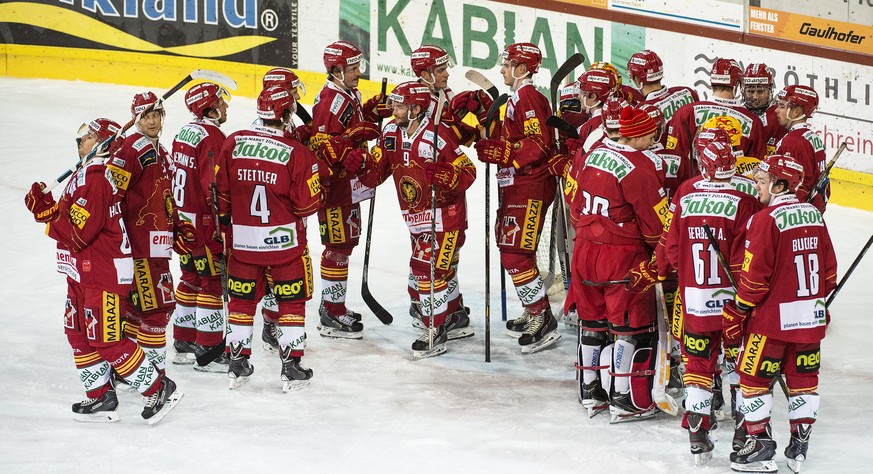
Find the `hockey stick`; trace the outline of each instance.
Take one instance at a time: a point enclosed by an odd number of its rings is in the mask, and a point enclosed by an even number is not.
[[[600,287],[604,286],[617,285],[625,285],[629,283],[630,279],[607,280],[605,281],[594,281],[582,279],[582,283],[588,286]]]
[[[555,272],[553,252],[560,252],[560,264],[563,277],[565,291],[569,286],[571,271],[570,250],[571,244],[568,240],[569,231],[567,227],[568,215],[563,196],[564,183],[562,179],[556,178],[557,183],[556,196],[556,208],[553,212],[553,219],[557,213],[557,222],[556,231],[553,235],[550,244],[550,253],[549,271],[553,276]],[[553,113],[558,111],[558,92],[564,79],[574,70],[584,62],[584,56],[580,53],[576,53],[571,56],[560,66],[551,79],[550,84],[550,96]],[[556,146],[559,140],[559,132],[557,128],[553,128],[554,132],[554,138]]]
[[[435,276],[437,247],[436,231],[437,197],[437,190],[435,184],[431,184],[431,195],[430,256],[430,300],[429,304],[430,308],[429,315],[429,351],[433,351],[433,332],[436,308],[435,307]],[[437,105],[434,116],[432,158],[433,163],[438,161],[439,146],[439,126],[446,99],[445,91],[441,88],[438,92]]]
[[[465,76],[470,81],[479,86],[484,90],[491,96],[494,101],[499,97],[499,92],[496,86],[482,74],[475,70],[468,70]]]
[[[562,118],[555,115],[551,115],[546,121],[546,125],[560,131],[563,131],[569,138],[578,139],[579,137],[578,130],[571,124]]]
[[[66,170],[52,182],[42,189],[44,194],[49,192],[75,172],[85,163],[95,156],[98,151],[131,128],[142,115],[146,114],[161,104],[176,92],[195,79],[201,79],[228,85],[232,90],[236,90],[237,84],[234,80],[223,74],[210,70],[198,69],[193,71],[161,96],[156,104],[150,107],[133,118],[125,124],[117,134],[108,138],[96,146],[83,158],[70,168]]]
[[[829,307],[857,266],[863,258],[873,242],[873,235],[872,234],[865,245],[852,263],[850,267],[826,301],[825,306]]]
[[[299,119],[300,118],[304,125],[310,123],[312,120],[311,114],[301,105],[298,103],[295,109],[295,113]],[[383,79],[383,81],[387,81],[387,79]]]
[[[820,194],[824,196],[825,188],[831,170],[840,156],[847,146],[846,142],[842,142],[835,154],[827,164],[824,170],[821,172],[807,197],[805,202],[809,203],[812,201],[816,194]]]
[[[486,322],[485,335],[485,361],[490,363],[490,285],[490,227],[490,164],[486,162],[485,187],[485,291],[485,318]],[[486,118],[486,122],[484,130],[485,138],[490,138],[490,133],[491,125],[498,113],[501,106],[506,103],[509,97],[506,93],[495,98],[487,113]]]
[[[393,316],[380,304],[376,300],[371,293],[368,282],[368,275],[370,252],[371,247],[375,205],[375,188],[374,194],[370,201],[368,213],[367,232],[365,247],[361,292],[362,298],[369,309],[383,324],[388,325],[393,322]],[[387,85],[387,78],[382,78],[382,95],[385,96]],[[381,120],[379,126],[381,127]]]

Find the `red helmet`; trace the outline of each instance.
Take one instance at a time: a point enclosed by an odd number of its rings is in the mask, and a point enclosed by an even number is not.
[[[97,141],[96,145],[104,142],[114,135],[120,135],[115,139],[122,139],[120,134],[121,128],[119,124],[109,119],[103,118],[96,118],[88,123],[81,125],[78,132],[80,137],[76,140],[78,145],[86,133],[91,132],[97,137]],[[105,151],[108,147],[108,143],[104,148]]]
[[[775,84],[773,76],[765,63],[750,63],[746,68],[743,74],[743,86],[752,86],[759,85],[767,87],[772,90]]]
[[[700,171],[704,178],[708,180],[717,179],[727,179],[733,177],[736,171],[736,158],[733,153],[730,145],[726,145],[717,141],[712,141],[705,146],[699,153],[697,157]]]
[[[441,65],[445,64],[451,67],[451,58],[447,52],[441,47],[433,45],[423,45],[411,53],[411,66],[414,73],[418,78],[425,70],[432,72],[435,67]]]
[[[640,104],[637,108],[645,112],[652,118],[656,125],[658,129],[658,133],[656,138],[659,137],[664,130],[666,125],[666,121],[664,117],[663,113],[661,109],[655,105],[650,103],[643,103],[645,104]]]
[[[286,111],[290,112],[294,112],[295,102],[294,98],[289,90],[280,86],[274,86],[262,90],[257,100],[257,113],[260,118],[266,120],[282,120]]]
[[[146,92],[137,93],[133,98],[131,105],[131,114],[136,117],[151,108],[162,110],[163,108],[162,104],[154,93],[150,91],[144,91]]]
[[[209,109],[216,109],[221,101],[228,95],[225,89],[217,84],[206,82],[196,85],[190,88],[185,95],[185,104],[190,112],[199,118],[205,116],[205,112]]]
[[[589,70],[579,76],[578,80],[580,91],[588,93],[594,93],[600,102],[604,102],[615,90],[616,83],[614,78],[608,71],[602,70]]]
[[[776,99],[779,101],[785,101],[789,107],[801,107],[805,116],[808,117],[812,115],[816,109],[819,102],[818,95],[815,90],[807,86],[797,85],[791,85],[786,87],[778,93]]]
[[[360,63],[360,69],[362,73],[366,71],[366,61],[364,61],[362,51],[354,45],[344,41],[338,41],[332,43],[325,47],[323,55],[323,63],[328,73],[330,73],[333,67],[338,67],[343,68]]]
[[[718,86],[736,89],[743,81],[743,70],[734,59],[719,58],[714,62],[710,72],[710,85],[713,87]]]
[[[715,142],[722,144],[730,149],[732,144],[732,139],[728,131],[714,126],[713,128],[703,128],[694,139],[693,149],[696,156],[699,156],[708,144]]]
[[[656,53],[650,50],[644,50],[631,56],[628,62],[627,67],[628,74],[632,81],[639,81],[643,84],[648,84],[658,82],[662,79],[664,71],[662,61]]]
[[[502,53],[501,58],[504,61],[513,61],[519,64],[523,64],[527,65],[528,71],[532,74],[537,72],[542,61],[542,52],[537,46],[531,43],[516,43],[508,46]]]
[[[788,155],[776,155],[774,154],[764,159],[758,166],[758,172],[769,174],[772,182],[779,180],[783,180],[787,182],[788,191],[793,192],[799,187],[803,180],[803,167],[792,157]]]
[[[602,70],[607,71],[614,76],[617,90],[621,89],[622,83],[622,77],[618,71],[611,63],[599,61],[591,64],[589,70]]]
[[[425,112],[430,105],[431,97],[429,89],[417,81],[409,81],[398,85],[394,88],[389,97],[392,103],[406,105],[406,106],[419,105]]]
[[[611,96],[607,98],[602,107],[601,112],[603,125],[607,130],[618,131],[620,127],[619,123],[622,109],[629,106],[623,98]]]
[[[298,76],[290,69],[280,67],[271,69],[264,75],[262,87],[265,89],[274,86],[281,86],[293,92],[294,89],[299,88],[304,96],[306,93],[305,85],[301,82]]]

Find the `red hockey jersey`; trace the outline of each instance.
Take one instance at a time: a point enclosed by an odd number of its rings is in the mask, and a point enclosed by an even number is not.
[[[776,145],[776,154],[792,156],[797,162],[803,166],[804,178],[796,193],[799,200],[805,201],[810,193],[819,176],[826,168],[826,160],[825,147],[822,136],[818,134],[806,123],[795,124],[781,139]],[[813,198],[812,203],[820,212],[824,212],[826,204],[825,198],[830,196],[830,186],[825,189],[825,196],[818,194]]]
[[[740,135],[739,144],[734,144],[734,149],[742,152],[743,155],[760,159],[764,157],[766,152],[766,138],[764,134],[764,127],[759,118],[743,106],[741,100],[722,99],[714,96],[712,99],[688,104],[678,109],[672,117],[668,126],[668,136],[666,149],[674,151],[681,156],[690,158],[694,139],[699,129],[712,119],[722,116],[726,116],[739,122],[739,130],[731,130],[733,120],[723,121],[719,126],[727,129],[731,136]]]
[[[828,319],[825,303],[826,298],[836,285],[837,262],[830,237],[821,213],[811,204],[799,202],[796,196],[790,194],[774,198],[770,206],[756,213],[749,222],[746,233],[744,257],[738,285],[737,300],[755,308],[746,322],[745,333],[755,333],[783,341],[799,343],[813,343],[823,339]]]
[[[239,261],[255,265],[285,265],[301,257],[307,245],[305,217],[316,212],[321,202],[322,192],[319,181],[318,162],[314,154],[298,141],[285,137],[284,132],[265,127],[255,127],[251,129],[234,132],[225,141],[218,158],[217,184],[222,215],[230,214],[232,222],[231,230],[233,255]]]
[[[537,90],[530,79],[524,79],[522,84],[512,95],[507,102],[506,111],[501,130],[501,137],[508,142],[513,144],[513,166],[499,169],[497,173],[499,187],[512,186],[523,186],[527,183],[540,181],[554,178],[548,173],[547,164],[554,145],[554,138],[552,129],[546,126],[546,121],[551,115],[551,108],[546,97]]]
[[[56,253],[58,272],[66,274],[68,278],[85,287],[103,290],[127,296],[133,282],[133,262],[129,240],[122,217],[121,197],[110,172],[101,158],[94,158],[72,175],[58,200],[58,218],[47,225],[46,234],[59,243]]]
[[[163,146],[142,134],[137,132],[127,137],[121,147],[113,156],[107,165],[123,198],[122,203],[123,217],[130,239],[133,258],[146,258],[171,259],[173,251],[173,213],[174,205],[171,189],[174,166],[166,150]]]

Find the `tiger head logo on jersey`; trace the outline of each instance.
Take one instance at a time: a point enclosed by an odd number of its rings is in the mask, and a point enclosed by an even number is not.
[[[742,136],[742,125],[738,119],[726,115],[713,117],[704,122],[700,130],[711,128],[720,128],[728,132],[731,138],[731,145],[735,147],[739,146]]]
[[[419,201],[421,193],[420,185],[413,179],[405,176],[400,180],[399,187],[400,191],[404,199],[411,208]]]

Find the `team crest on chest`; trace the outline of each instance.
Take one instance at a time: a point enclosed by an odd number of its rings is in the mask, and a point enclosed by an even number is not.
[[[421,187],[415,180],[405,175],[400,181],[399,186],[403,199],[411,206],[418,202],[421,194]]]

